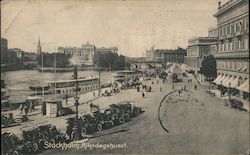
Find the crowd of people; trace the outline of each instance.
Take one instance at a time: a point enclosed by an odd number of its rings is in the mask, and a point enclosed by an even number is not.
[[[27,100],[27,101],[21,104],[20,107],[20,114],[24,114],[23,113],[27,116],[28,113],[34,111],[35,111],[35,105],[34,101],[30,100]]]

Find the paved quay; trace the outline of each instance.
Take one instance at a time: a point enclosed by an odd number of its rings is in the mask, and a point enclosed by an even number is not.
[[[184,78],[182,83],[174,83],[168,82],[163,84],[161,80],[158,85],[155,79],[153,85],[151,80],[142,82],[152,86],[152,92],[145,92],[145,98],[142,98],[142,94],[134,89],[124,90],[109,97],[103,97],[93,101],[94,104],[98,104],[102,107],[114,102],[118,102],[124,100],[132,100],[136,102],[136,105],[142,107],[145,111],[144,113],[126,123],[104,131],[93,134],[89,140],[84,144],[126,144],[126,148],[109,149],[71,148],[63,151],[60,149],[47,150],[41,154],[88,154],[92,153],[97,154],[108,154],[112,153],[121,154],[191,154],[245,154],[249,151],[249,112],[240,111],[224,106],[224,101],[221,99],[206,93],[207,87],[198,84],[198,83],[192,75],[188,75],[188,77]],[[164,96],[172,91],[173,85],[176,90],[182,88],[185,84],[186,87],[197,99],[195,103],[166,105],[167,108],[165,117],[168,123],[168,127],[169,133],[163,130],[158,120],[158,108]],[[187,83],[187,79],[191,78],[193,79],[193,83]],[[79,109],[83,110],[85,106],[80,106]],[[197,85],[197,90],[194,89],[194,85]],[[160,87],[162,87],[162,91],[160,93]]]

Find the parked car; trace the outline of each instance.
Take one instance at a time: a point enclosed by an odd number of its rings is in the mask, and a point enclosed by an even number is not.
[[[15,123],[19,123],[28,121],[28,117],[25,115],[16,115],[15,118]]]
[[[237,109],[241,111],[241,110],[245,110],[243,107],[243,103],[240,101],[236,99],[232,99],[230,100],[229,101],[230,105],[228,105],[232,108]]]
[[[15,119],[13,117],[13,113],[4,113],[6,114],[1,114],[1,127],[7,127],[14,123],[15,123]]]

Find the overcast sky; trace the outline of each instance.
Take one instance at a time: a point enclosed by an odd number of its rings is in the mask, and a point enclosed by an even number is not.
[[[76,0],[10,0],[1,2],[1,16],[1,36],[7,39],[9,48],[19,48],[31,52],[36,51],[38,37],[40,35],[43,51],[54,51],[57,46],[74,46],[79,47],[88,41],[98,47],[118,46],[120,54],[136,57],[141,56],[145,56],[145,50],[150,48],[153,44],[157,48],[177,48],[178,46],[186,48],[188,39],[199,36],[208,36],[208,27],[216,25],[216,18],[212,16],[217,12],[218,0],[151,0],[125,0],[121,1],[109,0],[104,1]],[[221,0],[223,4],[227,0]]]

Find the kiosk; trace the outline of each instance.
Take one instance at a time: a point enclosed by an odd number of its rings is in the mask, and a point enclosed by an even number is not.
[[[58,99],[50,99],[52,100],[47,100],[46,103],[46,116],[51,117],[56,117],[58,116],[58,112],[62,110],[62,100]]]

